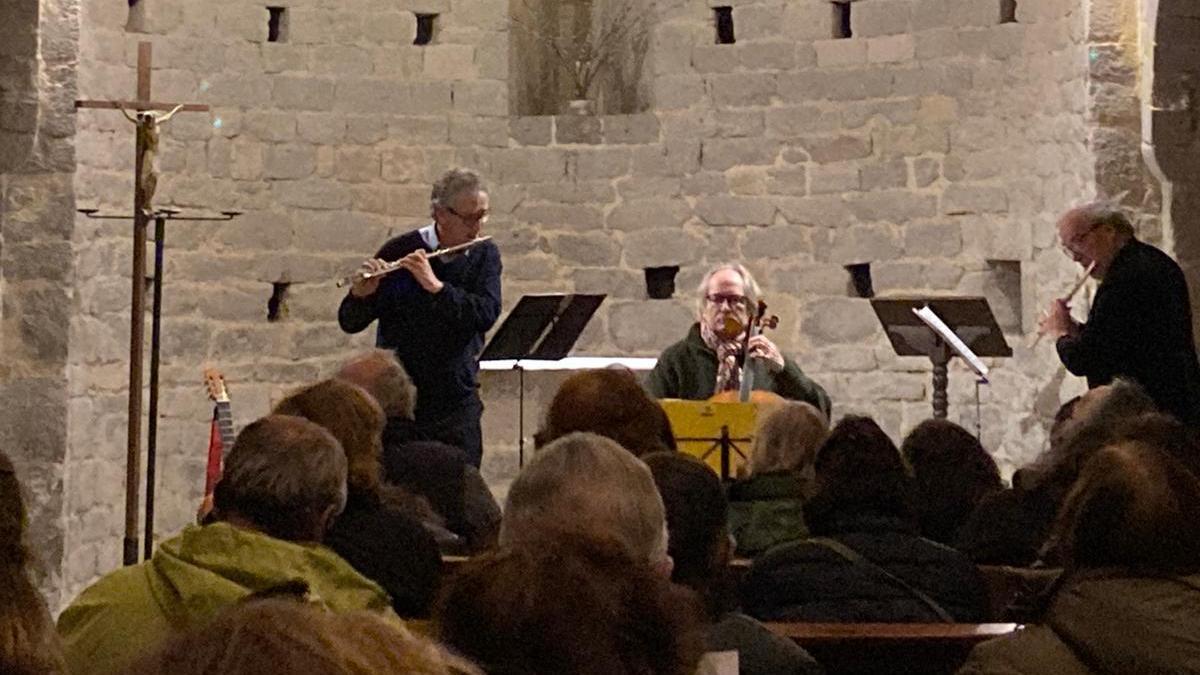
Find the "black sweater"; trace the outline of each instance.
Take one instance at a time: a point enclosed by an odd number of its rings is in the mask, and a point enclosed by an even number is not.
[[[384,277],[377,292],[364,298],[347,295],[341,303],[338,316],[340,327],[348,333],[359,333],[378,318],[377,346],[394,350],[418,389],[417,420],[436,421],[454,411],[465,401],[477,397],[478,357],[483,345],[483,336],[497,320],[501,306],[501,263],[499,249],[490,241],[477,245],[464,254],[434,259],[430,263],[435,274],[445,287],[433,295],[422,289],[407,271],[399,271]],[[392,262],[420,248],[429,251],[417,229],[389,240],[374,256]]]

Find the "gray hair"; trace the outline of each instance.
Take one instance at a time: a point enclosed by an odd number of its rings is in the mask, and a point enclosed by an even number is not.
[[[814,464],[817,449],[829,434],[829,424],[824,414],[817,408],[806,402],[788,401],[772,408],[760,420],[751,448],[748,465],[750,475],[786,471],[797,472],[807,486],[815,479]]]
[[[1105,200],[1098,200],[1075,207],[1068,212],[1065,217],[1080,221],[1089,226],[1107,225],[1120,235],[1131,237],[1135,235],[1134,227],[1123,209],[1115,203]]]
[[[373,396],[387,416],[397,416],[413,420],[417,397],[417,389],[393,350],[376,348],[359,354],[344,364],[337,374],[337,378],[359,386]]]
[[[347,459],[339,442],[325,428],[303,418],[285,415],[269,415],[250,424],[239,434],[225,460],[223,474],[214,494],[214,507],[221,513],[233,512],[251,521],[269,535],[294,541],[313,531],[313,524],[327,512],[341,513],[347,499]]]
[[[743,264],[732,262],[724,262],[709,270],[703,278],[697,288],[698,304],[699,311],[703,312],[706,304],[709,282],[715,274],[724,270],[732,270],[738,274],[743,281],[744,293],[750,306],[755,305],[761,293],[761,289],[751,273]]]
[[[592,433],[571,433],[541,448],[515,480],[508,494],[499,535],[501,545],[540,539],[552,534],[591,535],[615,541],[625,546],[630,554],[653,565],[668,558],[667,524],[664,506],[649,467],[614,441]]]
[[[454,168],[441,175],[433,185],[431,196],[431,207],[450,207],[450,203],[460,194],[466,192],[488,192],[479,174],[472,170],[464,168]]]

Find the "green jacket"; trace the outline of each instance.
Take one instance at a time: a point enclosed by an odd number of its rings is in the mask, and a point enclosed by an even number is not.
[[[790,472],[774,472],[754,476],[731,484],[729,490],[729,529],[736,542],[736,555],[744,557],[754,557],[777,545],[807,538],[808,532],[803,513],[804,496],[801,484],[796,475]]]
[[[692,400],[705,400],[713,395],[717,370],[717,358],[715,353],[703,342],[698,323],[693,325],[685,339],[670,346],[659,357],[656,365],[649,375],[647,387],[651,394],[658,398],[674,398]],[[805,375],[793,360],[785,356],[785,368],[777,373],[767,373],[755,382],[755,389],[770,391],[788,399],[807,402],[818,408],[828,417],[831,411],[830,399],[822,387]]]
[[[205,624],[218,612],[250,594],[296,580],[307,582],[314,600],[337,612],[369,610],[392,616],[389,597],[378,585],[359,574],[346,562],[324,546],[293,543],[222,523],[202,527],[190,526],[176,537],[164,542],[149,561],[112,572],[88,588],[59,616],[58,626],[64,645],[69,671],[75,675],[103,675],[117,671],[160,645],[170,635]]]

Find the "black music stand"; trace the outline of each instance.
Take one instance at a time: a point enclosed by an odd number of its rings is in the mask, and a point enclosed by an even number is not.
[[[948,361],[957,354],[977,373],[980,383],[987,383],[987,368],[977,357],[1008,357],[1013,354],[984,297],[907,297],[873,298],[870,302],[898,356],[927,356],[933,364],[933,410],[935,418],[946,419],[948,411]]]
[[[530,294],[522,297],[503,322],[481,354],[479,361],[514,361],[513,368],[519,374],[519,466],[523,466],[524,450],[524,369],[521,360],[558,360],[566,357],[591,318],[607,295],[601,294]]]

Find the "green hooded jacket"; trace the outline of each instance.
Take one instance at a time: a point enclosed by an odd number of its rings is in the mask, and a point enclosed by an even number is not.
[[[162,543],[150,561],[113,571],[88,588],[60,615],[58,622],[70,672],[76,675],[106,675],[121,669],[162,644],[170,635],[205,624],[219,611],[254,593],[299,580],[308,584],[311,599],[336,612],[367,610],[394,617],[387,593],[326,547],[279,540],[248,529],[218,523],[202,527],[190,525],[178,536]]]

